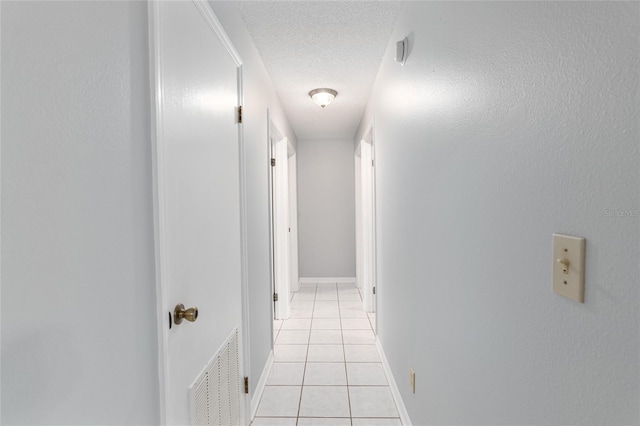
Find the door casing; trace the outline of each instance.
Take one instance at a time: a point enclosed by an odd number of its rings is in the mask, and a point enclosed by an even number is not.
[[[290,291],[293,293],[298,291],[300,287],[299,278],[298,253],[298,220],[297,216],[298,212],[297,203],[297,155],[290,142],[289,144],[288,159],[288,169],[289,201],[289,239],[290,243],[289,247],[290,263]]]
[[[373,126],[359,143],[355,151],[355,168],[356,174],[355,178],[356,204],[356,267],[357,283],[363,293],[363,306],[366,311],[371,313],[376,312],[377,293],[376,252],[375,177],[375,152]]]
[[[288,152],[289,140],[285,137],[279,140],[272,139],[272,158],[277,162],[271,167],[272,183],[273,238],[272,243],[273,247],[274,283],[274,290],[278,295],[278,301],[274,303],[275,319],[289,319],[290,311],[289,301],[291,292],[290,275],[290,258],[289,219],[290,210],[289,205]]]

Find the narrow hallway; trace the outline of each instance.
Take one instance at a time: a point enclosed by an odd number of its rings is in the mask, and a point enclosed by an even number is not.
[[[291,425],[375,426],[496,425],[640,425],[640,5],[640,1],[356,1],[206,0],[36,1],[0,0],[0,425],[238,426]]]
[[[363,311],[361,294],[353,283],[301,284],[300,291],[294,294],[291,305],[291,319],[274,322],[274,363],[258,408],[257,415],[252,425],[256,426],[273,425],[328,425],[345,426],[382,425],[397,426],[401,423],[375,343],[375,315]]]

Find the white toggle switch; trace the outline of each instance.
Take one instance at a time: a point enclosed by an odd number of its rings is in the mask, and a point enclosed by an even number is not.
[[[560,234],[553,234],[553,291],[556,293],[584,304],[584,274],[585,252],[586,242],[584,238],[571,236]]]

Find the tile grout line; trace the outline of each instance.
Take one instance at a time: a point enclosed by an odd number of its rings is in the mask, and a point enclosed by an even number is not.
[[[347,302],[352,303],[351,295],[345,295],[346,299],[342,300],[340,289],[338,283],[334,283],[337,297],[339,329],[341,334],[341,342],[343,359],[342,361],[345,374],[346,384],[349,412],[349,424],[353,426],[353,420],[354,420],[350,398],[350,389],[352,386],[349,381],[346,354],[346,345],[344,335],[344,320],[349,318],[342,318],[342,304]],[[319,285],[316,283],[314,287],[314,296],[311,309],[309,331],[307,342],[307,347],[304,358],[303,376],[301,382],[301,391],[298,406],[297,415],[295,418],[295,424],[300,425],[299,420],[308,418],[309,416],[301,417],[301,409],[302,397],[304,389],[309,386],[305,385],[306,371],[309,361],[311,338],[314,322],[323,318],[317,318],[315,312],[316,302],[319,302]],[[353,306],[364,312],[367,318],[370,330],[373,334],[373,325],[369,316],[362,307]],[[386,373],[383,373],[388,384],[384,385],[357,385],[354,387],[362,386],[363,388],[370,387],[385,387],[389,388],[388,378],[386,378]],[[285,329],[285,324],[289,320],[281,320],[278,334]],[[382,361],[360,361],[360,363],[374,363],[378,364]],[[358,302],[362,303],[362,297],[358,288],[358,295],[360,299]],[[323,416],[320,412],[319,418],[330,418]],[[376,417],[374,418],[387,419],[387,417]],[[357,331],[360,329],[348,329],[351,331]],[[367,343],[359,343],[363,345],[367,345]],[[262,397],[259,406],[263,402]],[[268,417],[278,417],[276,416],[265,416]],[[398,419],[396,416],[391,418]],[[336,386],[334,385],[325,385],[328,386]],[[328,327],[326,330],[331,330]],[[332,361],[324,361],[327,362],[334,362]],[[326,329],[322,328],[321,331]]]
[[[336,284],[336,288],[338,299],[338,312],[340,323],[340,328],[342,344],[343,353],[344,369],[345,373],[347,394],[349,411],[349,419],[351,426],[353,426],[353,421],[351,405],[350,396],[350,392],[349,381],[346,362],[346,355],[343,330],[342,325],[342,318],[340,298],[340,293],[338,290],[337,282]]]
[[[315,309],[315,301],[317,293],[317,285],[316,283],[312,308],[311,313],[311,319],[310,323],[309,334],[307,344],[307,349],[305,357],[301,387],[300,397],[299,399],[298,410],[296,418],[296,425],[298,424],[300,417],[301,405],[302,401],[302,397],[304,389],[304,384],[306,373],[308,358],[310,347],[311,332],[313,323],[313,313]]]

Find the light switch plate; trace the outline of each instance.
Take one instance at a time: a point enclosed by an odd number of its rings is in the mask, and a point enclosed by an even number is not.
[[[584,304],[584,288],[585,250],[586,242],[585,238],[559,234],[553,234],[553,291],[558,294]]]

